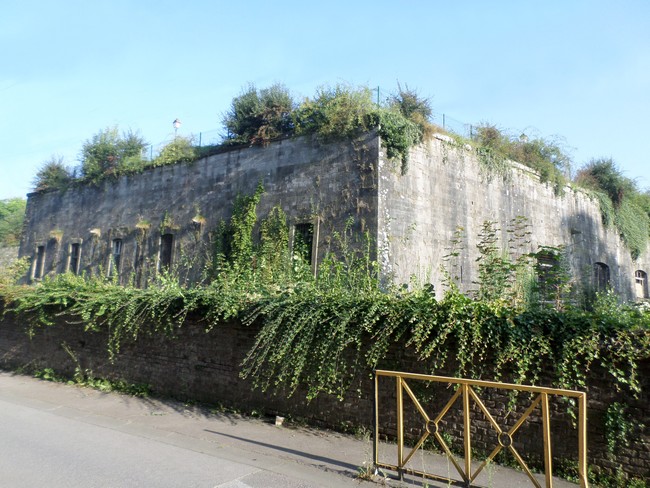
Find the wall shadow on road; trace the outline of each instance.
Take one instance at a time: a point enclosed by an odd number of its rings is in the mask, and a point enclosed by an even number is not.
[[[230,438],[252,444],[298,456],[322,463],[338,466],[345,469],[340,470],[334,469],[332,471],[336,472],[349,477],[356,477],[358,466],[335,459],[312,454],[302,451],[289,448],[283,447],[277,445],[245,438],[212,430],[205,429],[206,432]],[[322,469],[324,466],[319,465],[318,467]]]

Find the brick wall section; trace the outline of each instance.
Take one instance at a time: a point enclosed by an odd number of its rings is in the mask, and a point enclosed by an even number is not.
[[[176,337],[142,337],[138,342],[124,345],[113,363],[108,360],[105,332],[84,332],[82,326],[61,321],[58,325],[38,330],[30,340],[25,327],[8,313],[0,323],[0,366],[7,368],[29,367],[36,368],[50,367],[61,373],[72,375],[77,364],[62,346],[66,345],[74,354],[81,368],[89,370],[96,376],[150,384],[157,394],[193,399],[213,404],[221,404],[273,414],[288,414],[305,418],[318,425],[334,427],[372,426],[372,383],[369,373],[360,375],[359,383],[354,385],[355,392],[342,401],[324,395],[309,403],[299,391],[289,398],[279,392],[274,394],[253,389],[250,381],[239,379],[239,366],[252,344],[258,329],[254,326],[244,327],[236,323],[223,324],[207,334],[200,323],[192,320],[176,331]],[[596,368],[591,371],[588,383],[589,465],[614,470],[620,463],[628,474],[646,478],[650,477],[650,411],[648,397],[650,382],[650,361],[645,361],[639,373],[644,388],[638,400],[616,391],[605,371]],[[614,462],[607,456],[604,435],[604,419],[607,408],[614,400],[629,404],[629,413],[636,422],[647,427],[636,429],[628,445],[617,450],[617,458]],[[556,466],[564,459],[575,459],[577,451],[577,434],[562,402],[552,402],[552,439]],[[524,424],[514,439],[516,448],[532,463],[542,458],[541,422],[538,417]],[[395,385],[393,379],[383,378],[380,382],[380,424],[385,435],[395,437]],[[482,390],[479,395],[502,428],[512,425],[518,418],[517,412],[506,417],[505,406],[509,400],[503,391]],[[472,443],[478,450],[491,451],[497,438],[488,421],[473,407],[476,418],[472,426]],[[448,389],[423,388],[410,381],[418,398],[422,399],[430,417],[434,417],[451,396],[452,391]],[[395,347],[381,368],[418,372],[423,368],[408,351]],[[441,423],[443,432],[448,433],[454,447],[462,447],[458,434],[463,427],[459,401]],[[424,423],[410,401],[405,400],[405,428],[411,439],[418,439]],[[518,412],[524,411],[530,400],[523,396]],[[440,370],[439,375],[450,374]]]

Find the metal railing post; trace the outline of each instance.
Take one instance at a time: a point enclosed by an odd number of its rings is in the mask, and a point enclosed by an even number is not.
[[[471,479],[471,454],[470,421],[470,402],[469,385],[463,383],[462,387],[463,403],[463,418],[464,430],[463,434],[464,440],[465,468],[465,472],[467,479]]]
[[[397,411],[397,441],[398,475],[400,480],[403,480],[404,471],[403,470],[403,452],[404,436],[403,413],[402,379],[400,375],[396,379]]]
[[[544,460],[546,484],[546,488],[552,488],[552,454],[551,443],[550,420],[548,394],[544,393],[541,393],[542,422],[544,450]]]
[[[373,445],[373,469],[376,474],[378,467],[378,458],[379,422],[378,414],[379,410],[378,405],[378,377],[375,370],[373,370],[373,391],[374,395],[373,410],[373,422],[374,426]]]
[[[587,401],[586,394],[582,394],[579,398],[579,418],[578,433],[579,437],[578,456],[578,469],[581,488],[588,488],[587,459]]]

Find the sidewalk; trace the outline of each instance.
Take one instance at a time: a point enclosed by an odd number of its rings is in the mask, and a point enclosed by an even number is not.
[[[286,487],[371,487],[377,484],[358,479],[359,467],[370,465],[372,456],[372,442],[337,433],[309,428],[274,425],[273,419],[256,419],[228,413],[213,413],[204,408],[167,400],[147,398],[142,399],[115,393],[106,393],[88,388],[49,382],[6,372],[0,372],[0,416],[3,403],[19,405],[21,409],[31,409],[91,425],[214,457],[215,463],[228,462],[247,468],[238,472],[235,468],[228,479],[215,480],[209,487],[236,488],[281,486]],[[478,479],[478,486],[505,487],[527,487],[533,485],[523,473],[505,468],[491,467]],[[455,475],[454,470],[443,456],[427,454],[417,455],[419,463],[434,472]],[[403,483],[382,477],[374,477],[377,482],[389,486],[423,486],[422,480],[408,479]],[[396,447],[391,445],[382,445],[379,452],[383,459],[394,463]],[[554,478],[554,487],[561,488],[577,486]],[[429,481],[428,486],[432,488],[448,485]],[[543,477],[539,477],[540,485],[544,485]]]

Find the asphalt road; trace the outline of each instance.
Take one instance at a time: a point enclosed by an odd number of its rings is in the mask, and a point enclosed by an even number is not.
[[[62,417],[53,412],[42,411],[0,400],[0,427],[1,437],[0,460],[1,486],[6,487],[105,487],[110,486],[155,487],[195,487],[218,486],[229,481],[251,474],[257,470],[251,466],[182,448],[145,437],[90,424],[79,420]]]
[[[201,407],[164,399],[141,398],[39,380],[34,378],[0,371],[0,488],[129,488],[133,487],[190,488],[273,488],[340,487],[371,488],[375,486],[415,486],[444,487],[448,484],[409,478],[404,483],[378,476],[375,483],[357,480],[358,468],[370,464],[372,445],[369,440],[311,428],[274,425],[273,419],[255,419],[224,412],[213,412]],[[524,488],[532,486],[524,473],[501,467],[493,466],[481,474],[478,485],[493,488]],[[453,468],[444,456],[422,452],[415,455],[418,469],[433,473],[453,475]],[[395,456],[395,444],[380,444],[380,459],[391,461]],[[576,485],[554,478],[553,485],[558,488],[568,488]],[[542,475],[537,475],[540,485],[544,486]]]
[[[88,389],[39,381],[32,378],[0,373],[0,488],[180,487],[223,488],[360,486],[349,469],[347,474],[310,465],[310,457],[296,463],[288,459],[291,450],[274,445],[272,435],[283,434],[274,426],[260,423],[252,429],[260,435],[257,441],[251,443],[248,423],[242,418],[217,416],[211,418],[190,408],[116,394],[107,394]],[[232,430],[245,436],[238,440]],[[247,448],[236,447],[238,443]]]

